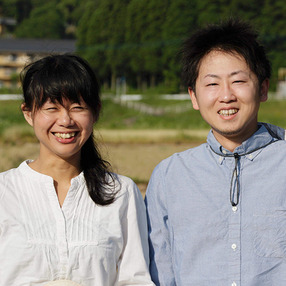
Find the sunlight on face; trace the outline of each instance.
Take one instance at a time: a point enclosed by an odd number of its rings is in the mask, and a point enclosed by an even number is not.
[[[260,102],[267,100],[268,82],[262,84],[262,88],[260,89],[256,75],[250,69],[243,58],[236,54],[231,54],[220,51],[212,51],[203,58],[200,65],[198,77],[196,81],[196,92],[189,90],[194,109],[199,110],[203,118],[212,128],[214,135],[221,144],[227,140],[237,141],[241,143],[253,134],[257,129],[257,118]]]

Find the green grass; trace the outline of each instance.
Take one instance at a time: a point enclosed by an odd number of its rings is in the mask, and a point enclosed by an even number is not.
[[[149,115],[143,114],[135,110],[129,109],[115,104],[110,100],[104,100],[102,113],[98,123],[98,128],[117,129],[197,129],[208,128],[208,126],[201,118],[200,113],[194,110],[190,110],[186,112],[178,114],[170,113],[158,116],[154,115]],[[161,106],[167,101],[161,101],[163,102]],[[190,102],[186,102],[186,104],[191,104]],[[158,106],[156,101],[155,106]]]
[[[138,112],[138,111],[119,106],[110,100],[103,100],[103,109],[99,120],[97,124],[97,129],[209,129],[208,125],[202,119],[199,112],[192,109],[186,112],[180,113],[181,114],[170,113],[158,116],[147,115]],[[27,124],[24,119],[20,109],[21,101],[0,101],[0,135],[1,139],[11,136],[9,132],[12,130],[19,130],[14,133],[19,133],[19,137],[23,136],[27,139],[29,135],[29,131],[27,131]],[[286,128],[286,100],[281,101],[273,100],[273,99],[261,104],[259,115],[259,121],[267,122]],[[154,100],[154,106],[177,105],[172,101],[163,101],[159,102],[159,98],[158,96],[155,102]],[[153,104],[148,95],[147,99],[149,104]],[[191,104],[191,101],[184,101],[185,104]]]
[[[12,126],[19,125],[24,125],[25,121],[20,108],[21,102],[21,101],[12,100],[10,101],[0,101],[0,136],[2,135],[4,131]]]
[[[273,100],[268,100],[267,102],[261,103],[260,108],[259,115],[258,117],[259,121],[265,122],[280,126],[281,127],[286,128],[286,100],[277,100],[271,99]]]

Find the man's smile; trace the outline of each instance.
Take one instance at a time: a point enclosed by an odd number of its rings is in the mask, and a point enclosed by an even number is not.
[[[230,116],[236,114],[238,111],[239,110],[234,108],[232,109],[223,109],[219,110],[218,114],[219,113],[221,115],[226,116]]]

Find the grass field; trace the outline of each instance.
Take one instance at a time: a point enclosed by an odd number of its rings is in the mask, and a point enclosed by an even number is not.
[[[103,157],[111,163],[113,171],[120,174],[130,177],[136,182],[143,195],[144,193],[151,174],[154,168],[160,161],[174,153],[185,150],[199,144],[200,143],[165,143],[159,142],[157,143],[105,143],[100,144],[100,149]],[[0,172],[17,166],[26,159],[35,159],[37,155],[39,147],[37,143],[25,143],[20,146],[14,145],[0,145]]]
[[[205,140],[209,128],[200,117],[199,112],[192,110],[179,114],[165,114],[161,116],[154,116],[141,114],[136,111],[117,106],[109,100],[103,101],[103,109],[101,118],[96,126],[95,133],[104,157],[112,164],[114,171],[132,178],[139,186],[142,192],[144,192],[152,171],[159,162],[172,154],[189,148],[198,145]],[[0,172],[19,165],[19,163],[28,158],[34,159],[38,151],[38,145],[34,136],[32,128],[25,122],[20,110],[20,101],[0,101]],[[269,122],[286,128],[286,101],[280,101],[270,100],[262,104],[259,115],[259,121]],[[188,100],[185,104],[191,104]]]

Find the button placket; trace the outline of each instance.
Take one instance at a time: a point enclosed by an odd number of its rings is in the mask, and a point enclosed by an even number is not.
[[[233,286],[239,286],[240,284],[240,274],[241,268],[240,270],[241,265],[240,256],[240,223],[241,225],[240,216],[240,207],[238,206],[231,206],[230,213],[229,237],[229,246],[231,253],[230,251],[229,260],[229,271],[230,285]]]

